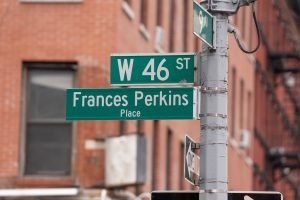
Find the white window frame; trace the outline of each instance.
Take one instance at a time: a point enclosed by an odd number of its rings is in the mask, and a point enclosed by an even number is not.
[[[22,84],[23,82],[22,91],[23,89],[22,96],[22,111],[21,136],[20,159],[20,165],[19,172],[21,177],[32,178],[48,178],[53,179],[60,178],[58,179],[65,178],[73,178],[75,174],[74,175],[75,171],[74,165],[75,165],[76,133],[76,126],[74,122],[72,124],[72,139],[71,144],[72,142],[71,153],[71,159],[70,174],[68,175],[50,175],[26,174],[25,170],[26,164],[25,165],[26,159],[26,139],[27,135],[26,130],[27,123],[26,110],[26,98],[27,92],[26,87],[27,89],[28,71],[32,68],[43,69],[43,67],[34,67],[30,67],[31,64],[40,64],[43,62],[24,62],[23,65],[23,79]],[[71,66],[73,64],[72,68],[68,67],[65,69],[73,69],[74,71],[74,81],[73,86],[76,86],[77,75],[76,71],[77,67],[77,63],[73,62],[75,63],[67,63]],[[59,69],[59,67],[44,67],[46,69]]]

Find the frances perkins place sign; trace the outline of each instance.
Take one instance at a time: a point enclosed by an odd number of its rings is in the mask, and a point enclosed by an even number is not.
[[[83,89],[67,89],[66,114],[66,120],[135,120],[160,119],[197,119],[198,111],[197,101],[200,99],[198,89],[197,87],[184,87],[180,88],[119,88]]]

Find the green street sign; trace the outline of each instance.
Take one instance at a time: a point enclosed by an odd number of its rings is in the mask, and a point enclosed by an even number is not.
[[[177,85],[184,85],[186,84],[193,85],[194,81],[195,53],[185,53],[177,54],[170,53],[172,54],[115,54],[111,55],[111,60],[110,77],[112,85],[126,86],[131,85]]]
[[[160,119],[198,119],[199,107],[197,103],[200,93],[198,87],[180,88],[115,88],[111,89],[107,88],[97,89],[67,89],[66,94],[66,120],[135,120]]]
[[[215,24],[214,20],[214,17],[203,7],[197,2],[194,0],[193,3],[193,22],[194,34],[198,37],[208,45],[213,48],[214,46],[215,48],[214,29]]]

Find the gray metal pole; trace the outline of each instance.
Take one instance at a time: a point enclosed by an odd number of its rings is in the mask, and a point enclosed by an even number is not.
[[[200,167],[200,200],[227,200],[228,179],[227,170],[228,166],[227,143],[227,139],[228,135],[227,130],[227,91],[228,83],[227,79],[228,65],[228,40],[227,36],[228,22],[228,14],[224,12],[218,12],[214,15],[216,18],[216,28],[215,32],[216,36],[215,50],[210,49],[205,43],[200,58],[200,72],[201,100],[201,112],[200,116],[201,122],[201,138],[200,143],[201,147],[200,158],[201,156]]]

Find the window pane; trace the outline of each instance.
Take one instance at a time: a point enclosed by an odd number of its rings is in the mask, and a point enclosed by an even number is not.
[[[189,6],[190,2],[191,1],[185,0],[183,2],[183,51],[186,52],[188,51],[188,46],[189,36],[188,32],[189,33],[188,29],[189,19],[189,13],[190,15],[188,8],[189,10]]]
[[[175,50],[175,25],[176,21],[175,20],[176,8],[175,3],[177,3],[173,0],[170,0],[170,10],[169,27],[169,52],[174,52]]]
[[[61,176],[67,176],[71,174],[72,144],[72,124],[65,120],[65,97],[66,89],[73,87],[74,72],[70,67],[74,64],[64,63],[26,63],[27,68],[26,93],[26,123],[25,156],[24,171],[25,175]]]
[[[156,4],[157,2],[156,17],[156,25],[162,27],[163,22],[162,18],[163,14],[163,2],[161,0],[157,0]]]
[[[27,115],[29,118],[29,120],[36,119],[65,119],[65,89],[72,87],[73,79],[73,73],[69,73],[72,71],[62,70],[36,70],[30,70],[29,73],[27,101]]]
[[[143,24],[147,29],[147,24],[148,26],[147,22],[148,18],[147,20],[148,8],[148,1],[146,0],[141,0],[140,5],[141,5],[140,8],[140,19],[141,17],[140,21],[142,25]]]
[[[26,150],[26,159],[25,174],[30,175],[70,175],[71,167],[71,151],[72,143],[71,124],[27,124]]]
[[[172,175],[172,170],[173,172],[172,165],[172,148],[174,143],[173,138],[173,133],[171,129],[167,129],[167,133],[166,150],[166,180],[166,187],[169,191],[171,189]]]

